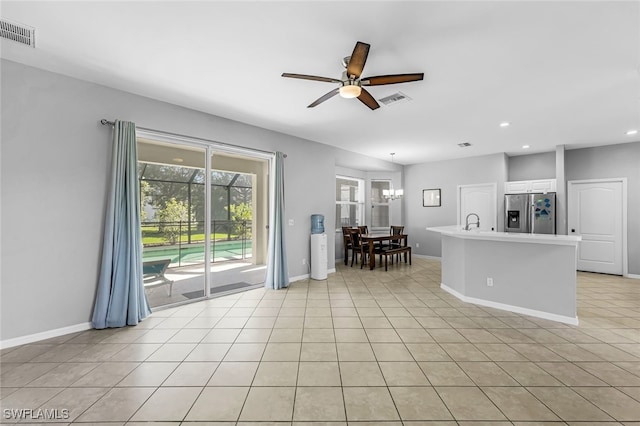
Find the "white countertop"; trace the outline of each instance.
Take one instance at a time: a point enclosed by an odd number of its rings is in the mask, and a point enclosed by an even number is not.
[[[452,225],[453,226],[431,227],[427,227],[426,230],[439,233],[450,236],[465,239],[512,242],[521,243],[546,244],[565,245],[577,245],[581,238],[580,236],[562,235],[538,234],[512,233],[488,231],[481,231],[476,228],[466,231],[462,228],[458,226]]]

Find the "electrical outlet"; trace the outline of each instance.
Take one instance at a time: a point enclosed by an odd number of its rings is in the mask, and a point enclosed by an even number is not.
[[[294,226],[294,219],[289,219],[288,221],[288,225],[290,226]]]
[[[306,265],[306,260],[304,257],[302,260],[302,265]]]
[[[493,278],[487,278],[487,286],[492,287],[494,283],[493,280]]]
[[[419,243],[416,243],[416,248],[419,248]]]

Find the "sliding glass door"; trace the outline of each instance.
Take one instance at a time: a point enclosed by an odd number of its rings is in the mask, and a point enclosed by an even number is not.
[[[187,302],[247,289],[263,284],[266,271],[267,247],[269,156],[219,149],[215,146],[182,140],[178,141],[138,137],[138,168],[141,199],[141,228],[143,244],[143,269],[146,295],[152,308]]]
[[[212,256],[210,293],[214,295],[246,289],[263,284],[266,270],[267,231],[268,211],[268,159],[251,156],[245,153],[237,153],[214,150],[211,160],[211,250]]]
[[[143,270],[146,294],[152,308],[205,297],[205,230],[206,216],[205,169],[207,150],[200,147],[173,144],[138,138],[138,167],[141,201],[141,226],[143,246]]]

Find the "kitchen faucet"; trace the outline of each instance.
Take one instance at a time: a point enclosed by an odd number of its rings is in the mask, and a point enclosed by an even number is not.
[[[469,226],[472,225],[476,225],[477,228],[480,228],[480,221],[479,216],[475,213],[471,213],[466,216],[466,223],[465,230],[468,231],[469,231]],[[477,222],[471,223],[469,223],[469,217],[473,215],[477,218]]]

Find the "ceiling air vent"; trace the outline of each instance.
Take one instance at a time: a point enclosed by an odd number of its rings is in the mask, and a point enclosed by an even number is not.
[[[462,148],[472,146],[472,144],[468,142],[462,142],[464,143],[459,143],[458,146]]]
[[[380,102],[387,106],[400,102],[405,102],[411,100],[411,98],[401,92],[398,92],[383,98],[379,99],[379,103]]]
[[[3,18],[0,18],[0,37],[14,41],[35,48],[35,28],[12,22]]]

